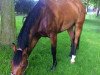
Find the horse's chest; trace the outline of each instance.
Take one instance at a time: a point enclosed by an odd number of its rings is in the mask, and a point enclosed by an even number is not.
[[[45,36],[47,35],[47,32],[46,27],[48,27],[44,24],[42,24],[41,26],[40,24],[38,31],[40,35]]]
[[[42,36],[49,36],[51,32],[57,32],[54,30],[57,30],[53,28],[56,28],[51,26],[53,25],[49,26],[51,25],[41,25],[38,30],[39,34]]]
[[[45,36],[49,36],[51,32],[53,32],[55,29],[54,30],[55,26],[53,23],[54,21],[51,19],[47,17],[48,15],[47,16],[42,19],[40,23],[38,31],[40,35]]]

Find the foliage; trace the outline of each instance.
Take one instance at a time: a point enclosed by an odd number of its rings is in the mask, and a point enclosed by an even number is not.
[[[97,16],[99,16],[100,8],[100,0],[81,0],[84,4],[86,7],[87,13],[88,11],[88,7],[92,5],[93,6],[95,7],[93,8],[97,10]]]
[[[15,3],[15,10],[17,13],[18,14],[25,14],[29,12],[31,9],[32,11],[33,6],[34,8],[35,2],[32,0],[16,0]]]
[[[100,6],[100,0],[80,0],[86,5],[93,4],[95,7]]]

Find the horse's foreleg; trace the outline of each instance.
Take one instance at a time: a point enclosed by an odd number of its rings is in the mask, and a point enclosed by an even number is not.
[[[40,38],[40,36],[36,37],[38,36],[36,36],[32,37],[32,40],[30,42],[29,50],[28,51],[28,55],[30,55],[32,51],[32,50],[35,46]]]
[[[40,37],[32,37],[32,39],[31,39],[29,47],[24,50],[23,53],[23,58],[22,63],[24,67],[24,64],[26,69],[28,66],[28,58],[32,51],[32,48],[34,48]]]
[[[53,67],[52,65],[51,70],[54,70],[57,64],[56,56],[56,52],[57,40],[57,34],[50,34],[51,46],[51,50],[53,58]]]

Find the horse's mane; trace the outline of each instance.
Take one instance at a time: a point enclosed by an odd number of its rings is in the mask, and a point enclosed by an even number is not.
[[[27,47],[28,47],[29,43],[29,37],[30,29],[31,29],[34,24],[35,26],[35,24],[39,18],[41,14],[42,8],[44,5],[40,2],[38,2],[34,7],[31,12],[29,12],[28,16],[27,16],[25,21],[22,27],[18,36],[18,42],[17,40],[18,46],[19,48],[23,49]],[[22,51],[19,50],[18,49],[14,55],[13,60],[14,65],[18,65],[21,61],[22,59]]]
[[[13,60],[13,64],[15,65],[19,65],[20,61],[21,63],[22,57],[22,51],[19,50],[18,49],[14,55]]]
[[[23,49],[27,47],[28,47],[29,43],[29,37],[30,29],[31,29],[33,25],[35,25],[36,22],[39,18],[41,14],[42,8],[44,5],[40,2],[38,2],[34,7],[31,12],[30,12],[26,18],[26,19],[19,34],[18,38],[18,42],[16,43],[18,43],[18,47],[19,47]]]

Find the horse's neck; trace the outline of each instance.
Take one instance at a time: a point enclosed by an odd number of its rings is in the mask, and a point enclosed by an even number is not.
[[[45,4],[50,3],[54,3],[59,0],[38,0],[41,2]]]

